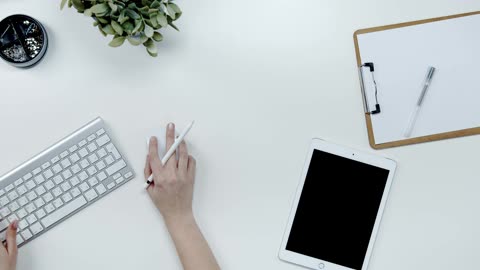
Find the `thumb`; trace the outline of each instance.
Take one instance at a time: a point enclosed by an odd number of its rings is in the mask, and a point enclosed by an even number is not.
[[[16,257],[17,253],[17,248],[16,237],[18,225],[18,221],[16,220],[9,225],[9,226],[6,233],[7,249],[9,255],[14,256]]]

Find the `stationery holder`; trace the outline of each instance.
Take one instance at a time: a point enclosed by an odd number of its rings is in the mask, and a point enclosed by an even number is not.
[[[366,114],[377,114],[381,112],[380,103],[379,105],[378,98],[378,89],[374,73],[375,72],[374,63],[370,62],[366,62],[368,63],[365,63],[359,67],[359,73],[361,88],[363,99],[364,110]],[[364,78],[364,69],[368,69],[372,77],[374,87],[375,95],[375,109],[371,110],[368,102]]]

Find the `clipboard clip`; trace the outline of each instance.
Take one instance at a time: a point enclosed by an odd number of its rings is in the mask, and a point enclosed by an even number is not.
[[[370,114],[379,114],[381,111],[380,106],[378,100],[378,90],[376,82],[374,73],[375,69],[374,67],[374,63],[370,62],[366,62],[368,63],[365,63],[359,67],[359,72],[361,87],[361,92],[362,90],[364,109],[365,113]],[[375,109],[371,110],[369,106],[366,93],[364,80],[364,76],[363,69],[368,68],[371,74],[373,82],[375,89]]]

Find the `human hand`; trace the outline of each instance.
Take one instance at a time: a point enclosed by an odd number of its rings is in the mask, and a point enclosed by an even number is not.
[[[0,270],[16,270],[17,252],[16,234],[18,226],[18,221],[15,221],[9,225],[6,232],[6,246],[0,244]]]
[[[162,165],[158,152],[158,141],[155,137],[151,137],[149,145],[149,150],[144,171],[146,180],[153,172],[153,183],[148,187],[147,191],[150,197],[163,216],[167,224],[171,223],[180,222],[193,219],[192,204],[196,162],[193,157],[188,155],[187,147],[185,141],[182,141],[177,150],[179,153],[177,161],[175,153],[172,156],[166,163]],[[166,149],[169,149],[173,144],[175,140],[175,128],[174,124],[170,123],[167,128],[166,135]]]

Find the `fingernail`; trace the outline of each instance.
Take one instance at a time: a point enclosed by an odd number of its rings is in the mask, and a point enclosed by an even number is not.
[[[18,228],[18,220],[14,220],[12,223],[12,228],[15,230],[19,229]]]
[[[171,129],[169,130],[173,129],[174,125],[173,123],[169,123],[168,125],[168,129]]]
[[[150,139],[150,143],[153,143],[156,139],[155,135],[154,137],[153,135]]]

